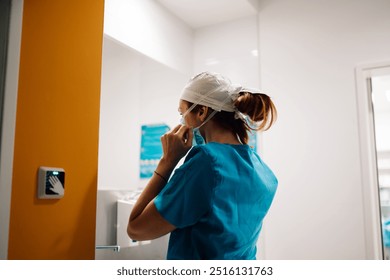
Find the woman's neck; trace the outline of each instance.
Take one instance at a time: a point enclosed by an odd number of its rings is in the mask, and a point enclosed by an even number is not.
[[[214,122],[210,121],[209,122],[205,124],[203,129],[206,143],[209,142],[214,142],[228,144],[241,144],[237,137],[235,133],[232,132],[232,131],[217,125]]]

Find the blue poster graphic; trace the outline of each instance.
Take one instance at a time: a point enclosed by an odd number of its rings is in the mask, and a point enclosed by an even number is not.
[[[141,141],[140,164],[140,179],[150,178],[156,168],[159,161],[163,154],[162,145],[160,140],[161,136],[170,130],[169,126],[165,124],[155,124],[151,125],[142,125],[141,130]]]

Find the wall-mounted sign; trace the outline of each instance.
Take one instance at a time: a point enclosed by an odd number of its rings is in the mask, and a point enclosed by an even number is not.
[[[156,124],[152,125],[143,125],[141,128],[141,141],[140,164],[140,178],[150,178],[156,168],[159,161],[163,154],[162,145],[160,140],[161,136],[170,130],[169,126],[162,124]]]

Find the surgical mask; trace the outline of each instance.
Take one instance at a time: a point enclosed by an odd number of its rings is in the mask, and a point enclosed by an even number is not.
[[[205,144],[206,142],[201,134],[199,129],[211,119],[217,112],[218,111],[215,111],[211,113],[207,118],[200,126],[193,128],[192,127],[193,133],[193,139],[192,144],[193,146]],[[193,110],[197,104],[193,104],[182,116],[180,120],[181,125],[185,125],[185,116]]]
[[[200,145],[205,144],[205,141],[201,134],[199,130],[199,127],[195,127],[197,128],[192,128],[193,134],[192,146]],[[185,125],[184,115],[183,115],[180,120],[180,123],[183,125]]]
[[[192,129],[193,131],[193,142],[192,144],[193,146],[205,144],[206,143],[199,130],[199,127],[197,127]]]

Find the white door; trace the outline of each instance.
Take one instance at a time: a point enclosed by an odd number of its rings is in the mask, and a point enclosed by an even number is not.
[[[372,259],[390,259],[390,63],[379,63],[357,68],[356,73],[359,122],[361,161],[365,211],[366,238],[367,258]]]
[[[382,243],[384,254],[384,258],[388,260],[390,259],[390,68],[387,68],[388,71],[384,71],[371,77],[371,83],[373,107],[374,116],[375,136],[376,151],[378,174],[379,200],[380,204],[382,229]]]

